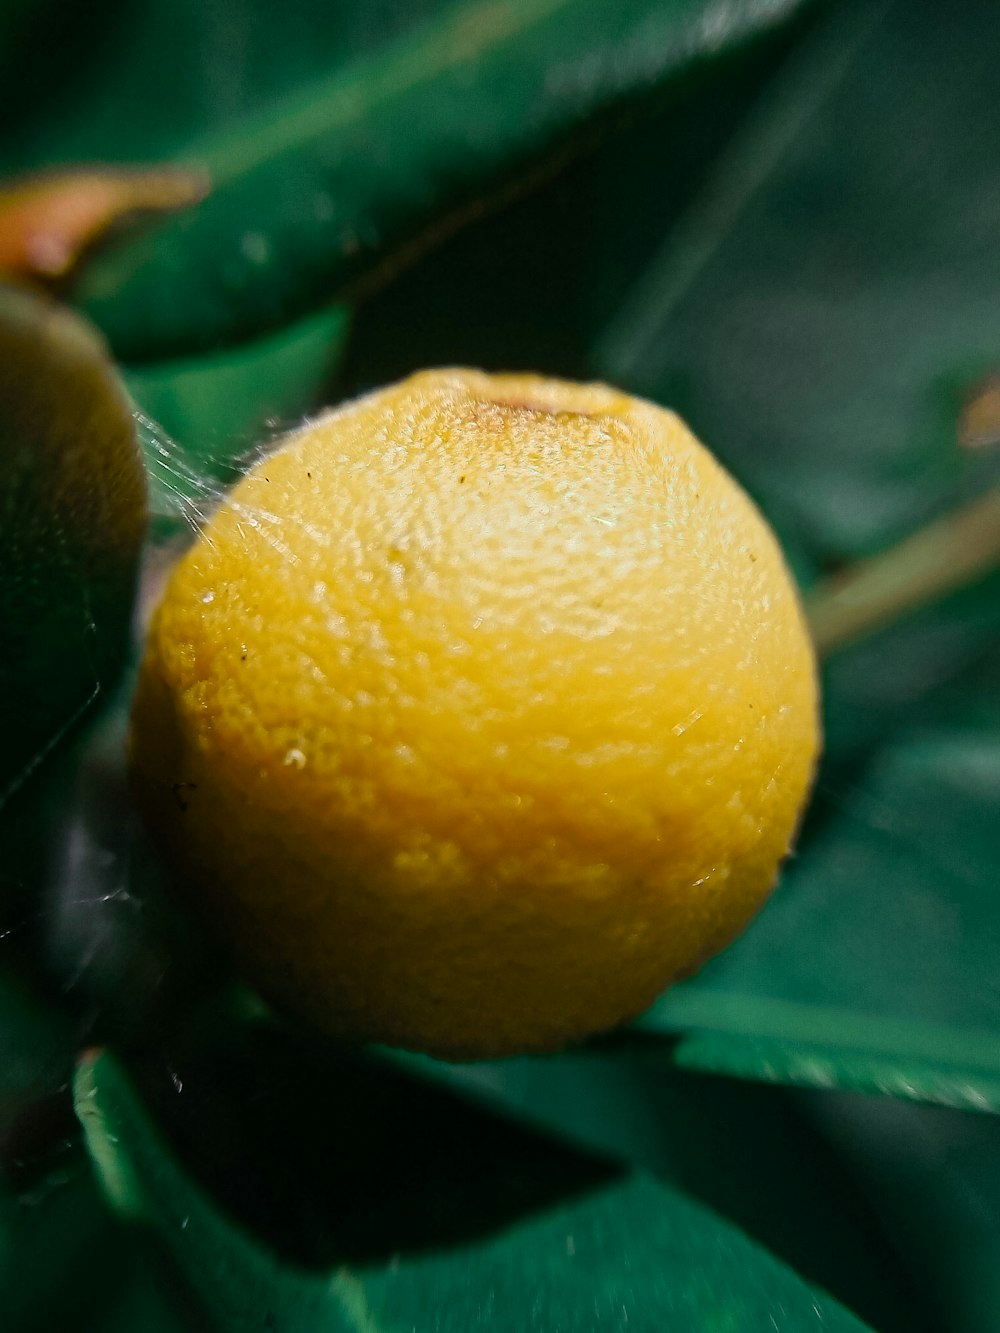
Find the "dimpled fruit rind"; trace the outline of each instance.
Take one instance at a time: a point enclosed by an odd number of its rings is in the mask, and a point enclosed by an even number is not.
[[[446,369],[423,373],[320,417],[286,438],[226,496],[173,573],[151,628],[134,707],[130,758],[142,803],[178,867],[178,878],[267,998],[330,1033],[462,1058],[555,1048],[626,1021],[736,935],[769,893],[798,824],[818,754],[817,693],[813,652],[794,588],[773,533],[743,492],[674,414],[601,385]]]

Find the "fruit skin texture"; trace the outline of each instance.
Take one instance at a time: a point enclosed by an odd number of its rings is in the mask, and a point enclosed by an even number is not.
[[[447,369],[422,373],[322,417],[290,436],[239,483],[174,572],[151,629],[133,713],[132,766],[145,808],[182,866],[191,892],[267,997],[329,1032],[460,1058],[550,1049],[610,1028],[643,1010],[672,979],[689,972],[736,935],[769,893],[798,823],[819,748],[814,652],[776,540],[752,503],[675,415],[604,386]]]

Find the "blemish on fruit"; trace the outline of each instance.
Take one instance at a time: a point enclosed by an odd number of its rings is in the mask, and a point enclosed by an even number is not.
[[[189,802],[184,793],[187,792],[197,790],[197,784],[193,782],[176,782],[170,787],[180,812],[185,814],[189,807]]]

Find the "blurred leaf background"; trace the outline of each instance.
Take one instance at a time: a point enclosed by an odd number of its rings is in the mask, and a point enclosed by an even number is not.
[[[762,504],[805,589],[996,485],[1000,468],[989,430],[962,431],[969,403],[1000,366],[1000,25],[988,0],[828,0],[374,0],[362,5],[295,0],[109,0],[90,6],[1,0],[0,170],[10,181],[43,168],[165,163],[207,174],[212,188],[190,209],[107,234],[60,290],[107,338],[109,354],[18,291],[3,296],[0,666],[0,835],[0,1298],[6,1329],[439,1330],[948,1330],[991,1333],[1000,1325],[1000,853],[1000,575],[990,574],[831,656],[824,673],[827,751],[799,849],[770,904],[742,939],[620,1035],[559,1056],[457,1066],[381,1051],[339,1052],[283,1027],[247,995],[175,902],[130,808],[121,757],[134,655],[124,632],[136,585],[143,601],[206,503],[260,445],[316,408],[426,365],[458,363],[608,379],[678,409]],[[152,512],[142,570],[128,540],[107,552],[108,512],[128,527],[141,513],[126,461],[88,442],[82,475],[64,424],[86,413],[72,359],[82,357],[112,417],[124,400],[111,357],[135,405]]]

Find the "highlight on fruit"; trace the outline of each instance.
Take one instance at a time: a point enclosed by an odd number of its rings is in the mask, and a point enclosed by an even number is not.
[[[815,658],[797,594],[774,535],[747,495],[673,413],[603,385],[450,369],[424,372],[323,415],[287,436],[227,494],[172,574],[151,625],[132,715],[131,768],[143,808],[175,865],[177,881],[269,1002],[338,1037],[390,1043],[456,1060],[555,1049],[627,1022],[739,933],[771,892],[809,794],[819,743]]]

